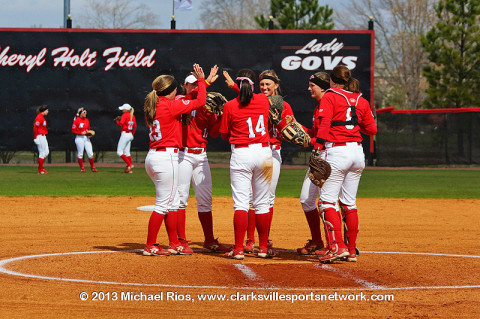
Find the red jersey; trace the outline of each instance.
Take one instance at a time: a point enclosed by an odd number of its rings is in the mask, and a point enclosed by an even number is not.
[[[361,96],[361,93],[355,93],[342,89],[330,88],[322,98],[319,107],[317,107],[315,115],[315,122],[319,121],[319,129],[317,133],[317,138],[324,139],[330,142],[362,142],[361,132],[368,135],[372,135],[376,134],[377,130],[373,115],[368,102]],[[324,119],[326,123],[331,122],[325,129],[322,129]],[[359,124],[350,122],[356,117]]]
[[[36,139],[38,135],[47,135],[48,133],[47,127],[47,123],[44,117],[43,113],[39,113],[36,117],[34,122],[33,131],[34,139]]]
[[[130,114],[129,112],[124,112],[121,117],[121,119],[116,121],[116,124],[120,126],[122,131],[129,133],[132,133],[134,136],[137,126],[135,116]]]
[[[89,118],[83,118],[79,116],[75,118],[72,127],[72,133],[76,134],[77,135],[85,135],[81,133],[85,132],[86,133],[89,129],[90,131],[90,123],[88,119]]]
[[[238,97],[226,103],[224,107],[219,132],[223,134],[229,134],[229,140],[230,144],[245,145],[260,143],[268,143],[270,138],[269,134],[267,134],[268,124],[269,105],[268,98],[263,94],[256,94],[254,93],[249,105],[243,107],[240,103],[240,98]]]
[[[202,107],[197,109],[190,112],[191,117],[191,121],[188,125],[182,124],[182,147],[197,148],[205,148],[208,143],[207,136],[217,137],[219,134],[219,129],[220,121],[218,117],[214,114],[207,112],[205,108]]]
[[[282,143],[282,138],[280,133],[281,131],[286,125],[285,119],[287,115],[294,116],[293,111],[290,105],[285,101],[283,101],[283,106],[282,119],[280,123],[272,128],[272,124],[269,122],[270,145],[276,145],[280,146]]]
[[[200,78],[198,82],[199,91],[197,99],[193,100],[180,99],[176,100],[170,100],[163,96],[157,98],[156,115],[153,122],[153,126],[149,128],[149,133],[150,141],[149,145],[150,149],[153,149],[161,147],[181,147],[182,131],[182,125],[180,121],[181,114],[186,113],[203,106],[206,102],[206,85],[204,79]]]

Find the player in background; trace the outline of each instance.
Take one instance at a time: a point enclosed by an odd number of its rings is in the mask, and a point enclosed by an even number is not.
[[[314,147],[311,154],[319,154],[330,163],[332,170],[331,174],[323,186],[320,194],[321,204],[321,213],[325,225],[327,241],[329,250],[323,255],[319,254],[319,262],[328,263],[340,258],[353,262],[357,261],[356,248],[356,242],[358,231],[358,216],[356,202],[356,196],[361,175],[365,165],[365,158],[361,142],[362,138],[361,133],[372,135],[376,134],[377,128],[369,104],[361,95],[358,80],[352,77],[350,71],[347,67],[340,65],[334,68],[330,75],[330,88],[323,97],[314,118],[319,122]],[[344,240],[342,236],[342,223],[338,205],[344,221]]]
[[[177,83],[172,75],[159,75],[152,83],[153,90],[146,96],[144,108],[146,123],[149,128],[149,151],[145,160],[145,170],[155,185],[156,195],[155,207],[149,219],[147,239],[143,255],[150,256],[163,256],[173,254],[188,254],[192,252],[185,251],[177,236],[177,211],[179,206],[178,185],[178,150],[181,145],[181,115],[204,106],[206,101],[206,88],[203,69],[197,64],[193,64],[194,74],[198,80],[198,95],[196,100],[175,100],[177,89]],[[164,250],[160,245],[156,243],[158,232],[164,219],[169,239],[169,250]]]
[[[85,172],[83,161],[83,152],[86,151],[88,157],[92,172],[98,172],[94,164],[93,149],[92,144],[89,137],[87,136],[90,129],[90,123],[87,117],[87,110],[82,107],[77,110],[77,113],[74,119],[72,127],[72,133],[76,135],[75,142],[77,150],[77,158],[79,166],[80,166],[81,172]]]
[[[133,166],[130,151],[131,146],[137,126],[136,120],[134,114],[134,109],[128,104],[124,104],[117,108],[122,111],[122,116],[115,119],[116,124],[121,127],[121,135],[117,147],[117,155],[123,159],[127,166],[123,173],[132,173]]]
[[[227,252],[229,249],[218,242],[213,233],[212,198],[212,184],[211,173],[206,151],[208,142],[207,137],[209,135],[215,138],[219,135],[220,117],[207,111],[202,107],[182,115],[182,124],[181,128],[182,136],[182,146],[179,152],[179,175],[178,186],[180,205],[177,214],[177,232],[180,242],[185,249],[194,252],[189,247],[186,238],[186,232],[185,228],[186,220],[186,210],[188,203],[190,185],[192,185],[196,198],[198,215],[204,234],[204,242],[203,247],[214,252]],[[194,75],[190,75],[185,78],[184,85],[186,95],[178,95],[174,98],[188,100],[196,98],[198,94],[198,80]],[[218,77],[218,68],[215,64],[205,82],[209,87]]]
[[[291,106],[285,101],[283,101],[282,121],[277,125],[272,125],[272,123],[268,122],[268,131],[270,138],[270,146],[272,150],[273,168],[270,190],[269,207],[270,228],[273,217],[273,210],[276,187],[277,187],[280,174],[280,169],[282,161],[281,156],[281,150],[282,138],[280,132],[286,125],[285,119],[289,116],[293,118],[293,112]],[[280,79],[274,70],[270,69],[262,72],[259,77],[260,92],[264,94],[268,97],[274,95],[281,95],[280,84]],[[244,248],[244,253],[253,253],[255,242],[255,210],[253,206],[251,206],[248,212],[249,220],[248,218],[247,239]],[[227,80],[227,85],[237,91],[239,91],[238,87],[225,70],[224,75]],[[272,246],[272,243],[269,239],[269,249],[271,249],[271,254],[275,255],[275,252]]]
[[[44,168],[44,162],[49,153],[49,149],[48,142],[46,136],[48,133],[47,127],[47,123],[44,116],[47,116],[49,111],[47,105],[41,105],[36,111],[37,115],[34,122],[33,130],[34,142],[37,146],[38,150],[38,174],[49,174]]]
[[[234,203],[234,222],[235,244],[225,256],[237,259],[244,259],[244,249],[243,244],[248,225],[248,212],[251,200],[255,210],[256,225],[259,235],[259,248],[258,257],[263,258],[271,257],[268,251],[268,240],[270,219],[269,212],[269,192],[272,173],[272,152],[269,141],[268,126],[269,103],[267,97],[263,94],[254,94],[255,73],[251,70],[242,68],[237,74],[236,83],[240,90],[239,96],[225,104],[220,129],[222,138],[230,142],[232,152],[230,162],[230,176],[232,192]]]
[[[308,177],[308,171],[304,179],[300,196],[300,202],[309,226],[311,237],[303,247],[297,249],[297,252],[301,255],[307,255],[314,254],[316,251],[322,254],[327,252],[322,250],[325,248],[321,235],[320,218],[319,211],[317,207],[317,200],[320,194],[320,188],[313,184]],[[326,72],[318,72],[309,77],[309,83],[308,90],[312,98],[318,101],[319,104],[316,107],[313,113],[313,119],[312,130],[304,127],[311,138],[310,142],[313,146],[316,140],[315,138],[319,127],[319,122],[315,115],[317,113],[320,106],[320,102],[326,91],[330,87],[329,76]]]

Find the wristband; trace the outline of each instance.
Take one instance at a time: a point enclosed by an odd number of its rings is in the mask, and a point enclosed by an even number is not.
[[[206,79],[205,82],[208,87],[209,86],[211,85]]]

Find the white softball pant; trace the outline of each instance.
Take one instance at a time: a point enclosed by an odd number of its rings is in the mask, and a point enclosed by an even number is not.
[[[278,184],[280,174],[280,170],[282,162],[281,153],[280,154],[280,149],[276,149],[272,150],[272,159],[273,167],[271,183],[270,187],[270,191],[269,206],[273,208],[274,202],[276,189]]]
[[[122,130],[121,134],[117,147],[117,155],[121,157],[123,155],[127,156],[127,157],[131,155],[130,153],[131,143],[132,142],[134,138],[132,133],[130,132],[128,133]]]
[[[212,209],[212,186],[211,173],[206,152],[204,150],[201,154],[188,153],[188,148],[185,148],[185,152],[179,152],[179,175],[178,188],[180,204],[179,208],[184,209],[188,206],[188,202],[190,186],[191,184],[194,191],[197,203],[197,212],[210,212]]]
[[[47,157],[49,153],[49,149],[48,142],[45,135],[38,135],[36,139],[34,139],[34,143],[37,145],[38,151],[38,157],[41,158],[45,158]]]
[[[90,140],[87,136],[81,135],[77,135],[75,139],[75,143],[77,148],[77,158],[83,158],[83,154],[84,150],[86,151],[88,158],[92,158],[93,156],[93,149],[92,144]]]
[[[362,145],[355,142],[350,142],[345,146],[340,146],[332,147],[332,143],[326,143],[325,158],[330,164],[332,168],[331,174],[323,186],[320,197],[322,202],[335,203],[335,209],[338,210],[337,199],[344,204],[350,209],[356,209],[356,197],[361,175],[365,166],[365,158]],[[330,205],[322,205],[326,208]]]
[[[156,198],[154,211],[161,214],[168,214],[168,211],[172,211],[177,210],[179,206],[178,187],[178,153],[175,152],[177,148],[166,148],[165,151],[150,150],[147,155],[145,161],[145,168],[147,173],[155,185],[156,194]]]
[[[269,204],[271,179],[272,173],[272,151],[270,147],[262,147],[262,144],[253,144],[248,147],[236,148],[232,144],[232,152],[230,162],[230,178],[235,211],[239,210],[248,211],[249,209],[250,195],[255,209],[255,214],[264,214],[269,212],[270,205]]]
[[[313,184],[309,178],[308,175],[308,168],[307,170],[302,187],[300,197],[300,202],[303,210],[307,212],[315,210],[317,206],[317,198],[319,197],[320,193],[320,188]]]

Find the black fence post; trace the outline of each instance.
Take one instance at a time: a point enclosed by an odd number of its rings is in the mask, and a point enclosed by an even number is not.
[[[176,28],[176,24],[175,17],[173,14],[171,22],[171,30],[175,30]]]
[[[269,16],[268,28],[269,30],[273,30],[274,29],[273,16]]]

